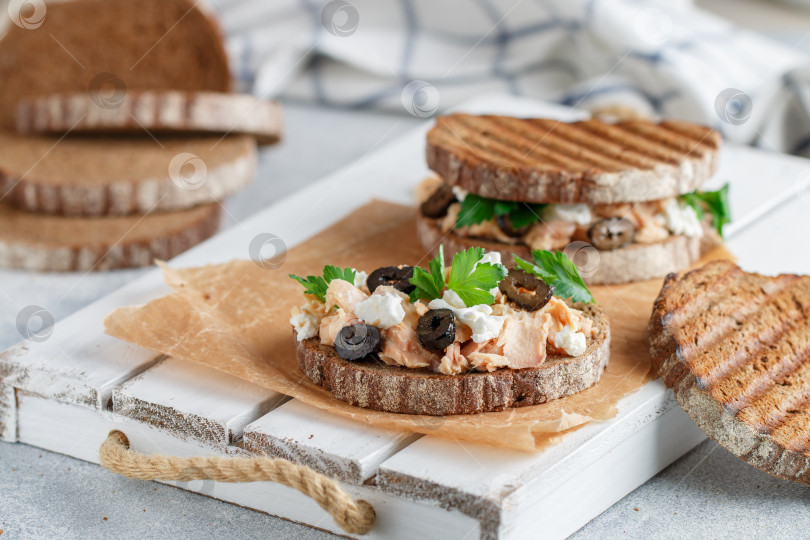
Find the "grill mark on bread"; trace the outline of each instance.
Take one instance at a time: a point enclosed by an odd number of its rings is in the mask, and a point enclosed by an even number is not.
[[[793,381],[794,376],[799,376],[805,361],[810,355],[810,344],[803,342],[802,335],[810,335],[810,322],[805,320],[792,327],[778,340],[759,353],[751,355],[746,363],[733,372],[732,376],[727,375],[713,384],[710,392],[732,415],[754,406],[760,400],[767,397],[775,385],[787,384]]]
[[[664,124],[655,125],[639,122],[629,122],[622,125],[627,129],[672,149],[681,155],[681,160],[686,156],[693,156],[702,157],[708,149],[699,142],[683,133],[667,130]]]
[[[673,333],[681,345],[681,353],[703,388],[709,388],[716,379],[726,376],[732,371],[737,369],[753,354],[758,354],[783,336],[789,328],[804,316],[802,309],[796,309],[794,289],[783,289],[775,296],[768,297],[767,301],[745,318],[737,321],[737,328],[722,339],[705,348],[690,343],[689,337],[678,330]],[[806,287],[805,294],[810,293],[810,287]]]
[[[563,129],[564,123],[550,120],[546,121],[541,119],[525,120],[507,117],[494,117],[491,121],[504,127],[510,131],[518,134],[525,138],[529,147],[533,148],[545,143],[557,152],[571,159],[580,161],[586,164],[586,169],[591,168],[612,171],[620,170],[626,168],[627,164],[594,150],[581,142],[572,142],[561,135],[558,131]]]
[[[634,132],[627,129],[624,123],[616,124],[611,124],[595,122],[582,123],[575,124],[580,128],[607,139],[616,140],[624,146],[631,149],[641,155],[648,156],[654,159],[670,165],[676,165],[680,163],[682,159],[682,155],[665,146],[659,146],[651,144],[649,140]]]
[[[736,291],[735,295],[717,295],[713,298],[701,301],[699,305],[692,306],[685,304],[675,332],[675,337],[681,337],[683,354],[689,355],[708,350],[727,337],[734,331],[742,331],[741,327],[746,319],[770,301],[772,297],[762,291],[760,279],[740,272],[734,276],[738,279],[724,285]],[[696,291],[707,288],[713,291],[722,290],[715,283],[704,287],[696,287]],[[784,290],[789,282],[783,282],[781,286],[770,294],[778,294]],[[691,340],[687,341],[687,336],[694,336]]]
[[[627,166],[642,169],[651,169],[655,167],[657,162],[649,157],[630,149],[626,146],[615,143],[598,131],[589,131],[583,124],[558,122],[555,131],[574,143],[582,145],[594,151],[613,158],[623,163]],[[598,136],[598,140],[594,140],[594,136]]]
[[[779,477],[810,484],[810,311],[810,276],[785,275],[774,277],[742,273],[730,262],[710,264],[698,271],[668,278],[655,304],[650,323],[651,354],[667,384],[673,388],[676,399],[706,433],[738,456],[759,468]],[[710,347],[693,345],[703,331],[701,321],[722,323],[728,319],[736,321],[734,328]],[[694,292],[706,291],[719,299],[709,303],[708,314],[678,319],[668,315],[671,308],[694,315],[704,303]],[[735,295],[753,304],[741,311],[741,301]]]
[[[810,324],[806,323],[798,327],[803,330],[805,339],[801,340],[802,335],[794,331],[791,336],[785,336],[784,341],[769,349],[766,354],[755,359],[754,363],[746,365],[744,370],[740,370],[736,380],[729,380],[726,384],[733,392],[733,386],[742,385],[738,394],[726,397],[732,399],[726,406],[727,410],[762,433],[771,432],[786,420],[792,410],[799,409],[805,406],[810,398],[810,365],[807,361],[810,357],[810,346],[806,338]],[[796,343],[797,339],[806,343]]]
[[[721,139],[718,133],[710,128],[704,126],[671,120],[667,120],[660,123],[663,128],[682,136],[690,137],[707,150],[710,151],[718,147],[721,143]]]
[[[469,115],[465,115],[460,119],[466,134],[465,143],[480,146],[479,139],[483,139],[500,149],[515,166],[528,166],[539,169],[550,169],[549,165],[565,168],[573,168],[584,170],[592,168],[590,164],[559,152],[553,149],[538,145],[535,141],[519,135],[510,130],[496,124],[489,118],[482,119]],[[516,151],[502,141],[508,142],[520,150]]]

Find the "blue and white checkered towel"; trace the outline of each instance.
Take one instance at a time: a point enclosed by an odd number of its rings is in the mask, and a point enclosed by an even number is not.
[[[425,118],[476,94],[502,91],[585,108],[625,105],[645,113],[706,123],[722,131],[727,139],[793,153],[810,154],[810,58],[697,9],[687,0],[284,0],[213,0],[227,34],[229,53],[241,88],[262,96],[280,95],[351,108],[400,108]]]

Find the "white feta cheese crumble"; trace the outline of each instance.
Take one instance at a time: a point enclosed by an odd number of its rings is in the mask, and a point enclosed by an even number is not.
[[[568,222],[572,222],[581,225],[586,225],[590,224],[592,220],[592,216],[590,208],[587,204],[548,204],[543,210],[541,216],[546,221],[555,219]]]
[[[302,341],[314,337],[318,335],[320,322],[316,316],[305,311],[300,311],[291,317],[290,322],[297,332],[297,341]]]
[[[681,234],[690,237],[700,238],[704,235],[703,227],[694,209],[690,206],[684,204],[680,204],[675,198],[664,201],[664,211],[663,220],[666,227],[673,234]]]
[[[355,308],[355,315],[365,323],[384,329],[394,326],[402,322],[405,316],[405,312],[402,306],[402,298],[397,293],[387,289],[380,293],[380,287],[369,298],[357,304]]]
[[[434,299],[427,306],[431,309],[450,309],[460,323],[464,324],[472,330],[472,340],[476,343],[481,343],[498,337],[504,324],[504,317],[493,315],[491,306],[483,304],[467,307],[457,293],[449,289],[443,293],[442,299]]]
[[[356,287],[361,288],[365,287],[368,275],[366,272],[354,269],[356,273],[355,275],[354,284]]]
[[[456,198],[459,202],[463,202],[466,197],[468,193],[467,191],[462,188],[458,186],[452,186],[452,191]]]
[[[565,325],[560,331],[555,333],[553,337],[553,343],[556,348],[564,350],[570,356],[575,357],[583,355],[587,348],[585,335],[581,332],[574,332],[569,325]]]

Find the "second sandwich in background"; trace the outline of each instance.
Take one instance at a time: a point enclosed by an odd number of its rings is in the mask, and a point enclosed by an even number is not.
[[[427,136],[427,164],[438,176],[427,179],[419,188],[418,232],[422,245],[434,251],[441,242],[452,252],[479,244],[489,251],[500,251],[507,261],[512,253],[528,259],[532,250],[566,250],[599,253],[582,273],[589,284],[614,284],[657,278],[688,267],[721,241],[722,226],[729,221],[727,186],[715,192],[702,192],[697,189],[715,173],[721,138],[719,133],[707,127],[683,122],[637,120],[613,123],[595,119],[571,123],[554,120],[456,114],[440,117]]]

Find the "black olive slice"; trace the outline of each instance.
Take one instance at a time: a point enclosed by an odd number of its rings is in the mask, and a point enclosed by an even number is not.
[[[453,312],[448,309],[434,309],[428,311],[419,318],[417,326],[417,336],[420,343],[426,348],[432,351],[440,352],[453,343],[455,339],[455,320]]]
[[[444,217],[447,213],[449,206],[458,200],[448,184],[442,184],[421,206],[421,212],[425,217],[432,218],[439,218]]]
[[[375,269],[367,278],[366,284],[371,294],[377,289],[377,287],[385,285],[391,286],[406,294],[410,294],[416,287],[409,282],[413,275],[414,271],[413,267],[407,266],[398,267],[392,266]]]
[[[507,298],[511,302],[518,307],[531,312],[539,309],[546,305],[553,295],[553,288],[548,285],[541,279],[534,275],[517,268],[509,269],[508,276],[499,283],[499,289]]]
[[[508,215],[502,215],[496,217],[496,222],[499,228],[508,236],[514,238],[519,238],[523,236],[528,232],[530,225],[522,226],[524,227],[515,228],[512,224],[511,220]]]
[[[355,324],[341,329],[336,337],[334,345],[339,356],[345,360],[354,361],[360,360],[380,350],[381,344],[380,331],[375,327],[370,325],[360,324]]]
[[[635,236],[636,230],[632,222],[626,219],[614,217],[595,222],[588,230],[587,235],[590,241],[597,249],[604,250],[610,250],[618,248],[628,244],[632,242]]]

